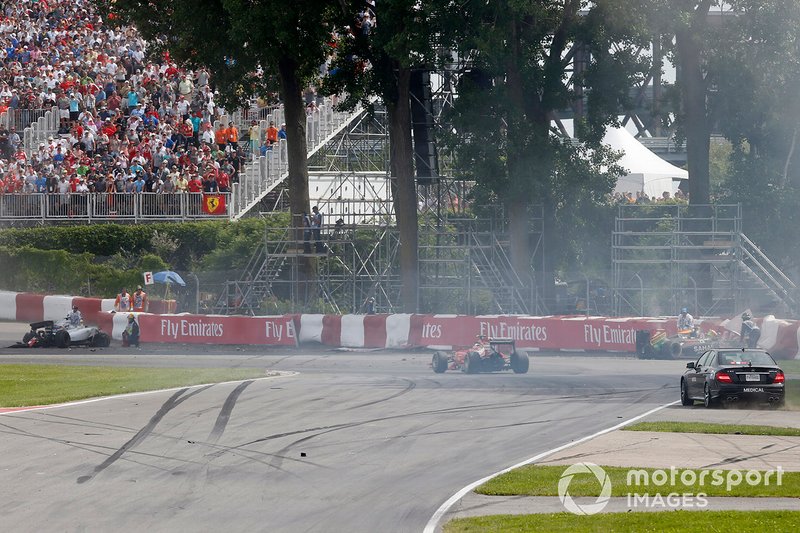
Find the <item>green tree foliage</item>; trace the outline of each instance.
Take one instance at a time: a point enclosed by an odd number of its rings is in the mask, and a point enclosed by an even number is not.
[[[265,219],[245,219],[236,223],[217,221],[188,223],[137,225],[75,226],[16,228],[0,231],[0,270],[10,273],[0,283],[2,290],[36,291],[107,296],[123,286],[131,287],[141,282],[142,272],[169,269],[183,271],[217,271],[236,272],[245,267],[252,253],[255,244],[264,240],[266,231],[269,238],[278,239],[289,220],[288,213]],[[178,246],[163,246],[164,240]]]
[[[798,221],[796,205],[800,199],[800,100],[796,97],[800,82],[800,3],[793,0],[736,0],[726,3],[725,12],[714,33],[718,37],[707,49],[706,67],[713,83],[706,88],[709,111],[714,125],[731,143],[728,175],[723,182],[717,199],[724,202],[743,204],[744,231],[783,267],[800,265],[800,255],[791,241]]]
[[[387,108],[390,148],[390,163],[395,211],[400,238],[400,270],[402,281],[401,299],[405,312],[414,312],[418,310],[417,293],[418,279],[417,252],[418,244],[417,199],[412,146],[409,83],[412,69],[429,69],[435,60],[434,49],[439,30],[435,26],[431,11],[442,6],[441,2],[408,0],[383,0],[376,6],[378,25],[370,31],[363,31],[356,22],[355,16],[365,5],[363,0],[345,2],[347,6],[340,24],[340,39],[337,45],[337,55],[331,67],[332,74],[325,82],[325,90],[332,94],[344,94],[343,108],[352,108],[359,103],[371,109],[374,96],[379,98]]]
[[[566,214],[567,208],[601,203],[622,170],[614,164],[617,155],[599,145],[605,126],[615,122],[616,113],[625,104],[631,83],[646,73],[648,66],[637,57],[636,50],[647,45],[644,20],[638,18],[639,10],[629,2],[600,1],[584,7],[584,2],[522,2],[467,2],[460,17],[453,17],[456,53],[470,60],[470,70],[458,83],[458,97],[450,117],[453,134],[448,141],[465,176],[478,181],[477,198],[480,202],[496,198],[505,204],[509,218],[514,265],[522,275],[530,270],[531,249],[528,234],[529,205],[545,205],[547,271],[554,271],[558,259],[569,254],[558,232],[566,227],[558,221],[574,219]],[[550,121],[559,110],[582,107],[585,95],[586,106],[576,122],[577,143],[553,134]],[[574,53],[581,53],[582,68],[572,72]],[[582,43],[583,47],[573,48],[574,43]]]

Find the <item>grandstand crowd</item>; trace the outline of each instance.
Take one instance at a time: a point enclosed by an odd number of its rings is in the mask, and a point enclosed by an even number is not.
[[[237,181],[245,152],[239,141],[239,131],[232,123],[213,130],[214,121],[226,112],[215,103],[215,94],[207,71],[183,71],[166,54],[154,62],[145,57],[146,44],[133,28],[113,28],[105,23],[88,0],[22,0],[4,3],[0,27],[0,116],[0,194],[52,193],[64,197],[89,193],[133,194],[138,193],[225,192]],[[27,154],[24,149],[21,129],[53,105],[58,108],[59,130]]]

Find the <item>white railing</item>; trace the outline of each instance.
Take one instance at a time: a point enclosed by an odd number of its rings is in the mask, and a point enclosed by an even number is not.
[[[59,126],[59,115],[58,108],[54,106],[50,109],[45,111],[37,120],[24,129],[22,136],[24,151],[30,156],[36,151],[39,143],[47,141],[48,137],[56,134]]]
[[[0,221],[26,220],[31,221],[56,221],[60,220],[81,221],[161,221],[227,219],[231,218],[232,193],[219,193],[227,207],[214,215],[204,212],[203,205],[206,195],[202,193],[37,193],[28,194],[16,193],[14,194],[0,194]]]
[[[262,156],[259,149],[255,151],[240,173],[240,180],[233,204],[233,218],[239,218],[256,205],[288,176],[288,156],[285,141],[281,140]],[[327,99],[325,102],[307,115],[306,124],[306,137],[307,157],[310,157],[329,142],[337,134],[362,113],[360,108],[353,112],[337,112]],[[260,123],[261,142],[271,121],[277,126],[284,121],[283,108],[277,108]]]

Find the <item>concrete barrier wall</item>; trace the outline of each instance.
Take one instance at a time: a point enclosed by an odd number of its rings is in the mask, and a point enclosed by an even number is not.
[[[359,348],[397,348],[426,347],[445,349],[472,345],[478,335],[513,338],[519,348],[531,350],[635,353],[636,330],[665,331],[669,336],[676,332],[675,318],[631,317],[614,318],[595,316],[543,316],[539,317],[490,315],[482,316],[396,314],[384,315],[336,315],[302,314],[259,317],[146,313],[139,316],[142,342],[275,345],[289,346],[306,343],[317,343],[334,347]],[[27,322],[64,318],[74,304],[78,305],[87,323],[98,325],[119,340],[127,322],[127,313],[110,314],[114,300],[60,296],[50,296],[0,291],[0,319]],[[758,320],[763,330],[759,346],[781,359],[798,358],[800,353],[800,321],[767,317]],[[707,319],[700,322],[701,329],[739,330],[735,319]]]

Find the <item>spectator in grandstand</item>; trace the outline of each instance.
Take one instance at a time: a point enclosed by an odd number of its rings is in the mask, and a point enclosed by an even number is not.
[[[228,151],[234,152],[238,149],[239,133],[238,129],[233,122],[229,122],[227,130],[227,147]]]
[[[215,141],[219,150],[224,151],[227,145],[227,139],[228,135],[227,130],[221,123],[215,132]]]
[[[278,130],[275,126],[275,123],[271,120],[267,129],[266,135],[266,139],[270,145],[276,144],[278,141]]]
[[[287,136],[286,128],[286,124],[282,123],[280,128],[278,132],[278,139],[282,140],[286,140]]]
[[[260,128],[257,120],[252,120],[250,128],[248,130],[248,137],[251,149],[251,153],[256,153],[258,148],[260,144]]]

